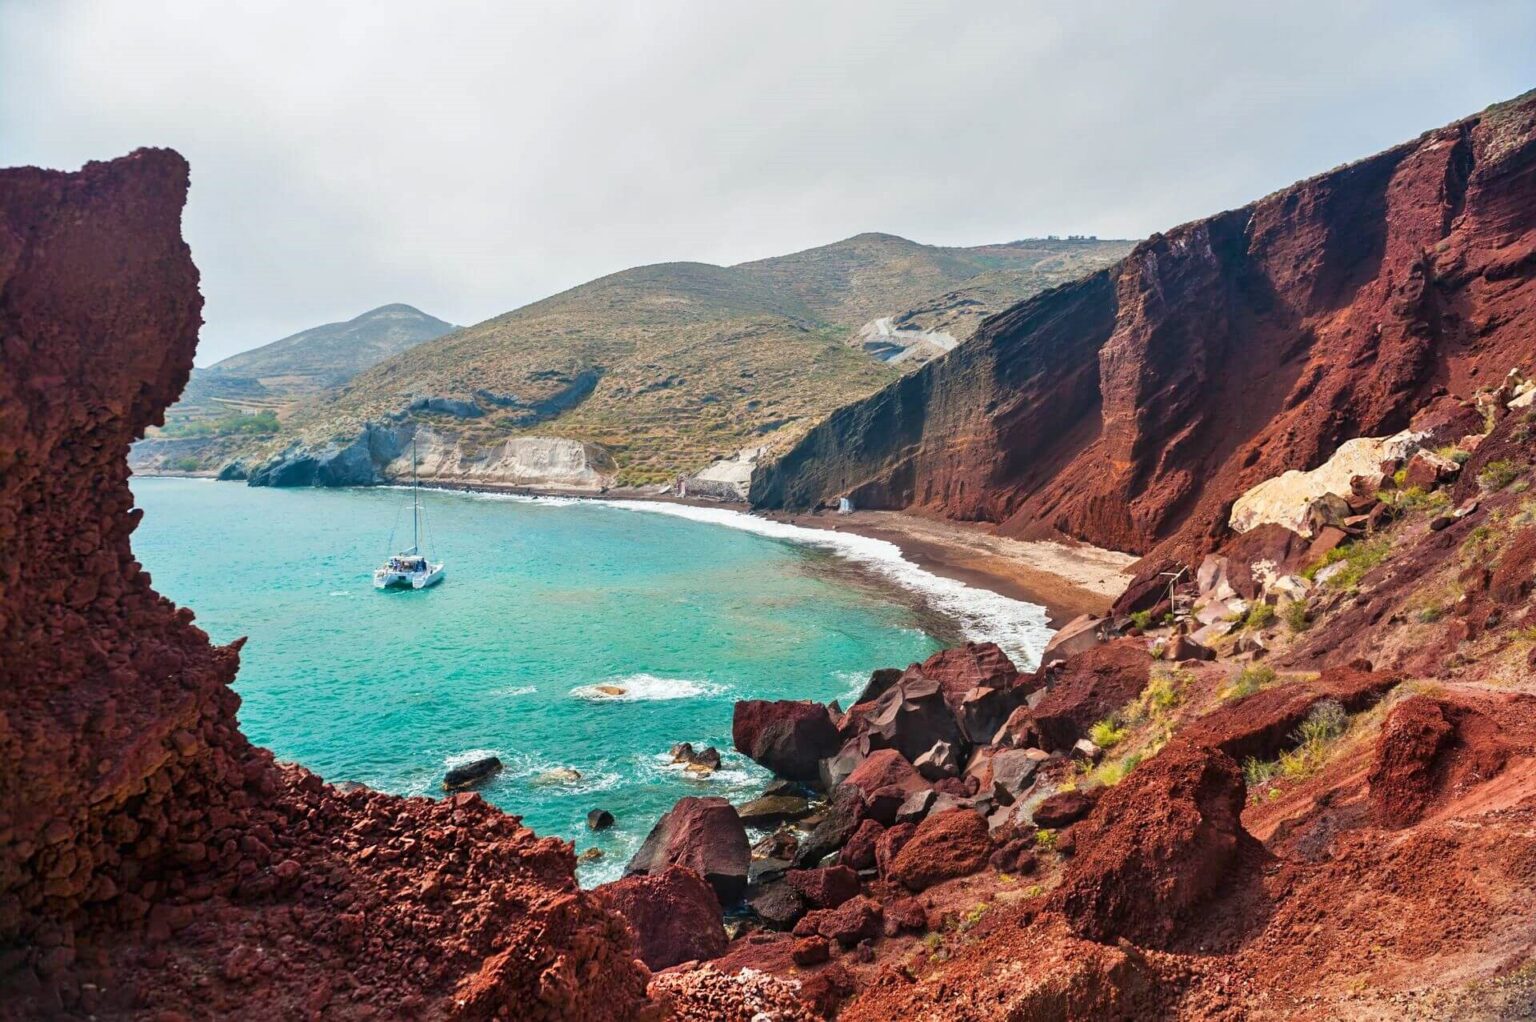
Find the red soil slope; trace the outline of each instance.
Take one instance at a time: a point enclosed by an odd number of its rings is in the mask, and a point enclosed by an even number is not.
[[[866,400],[841,410],[753,480],[754,505],[803,508],[848,493],[860,506],[914,508],[955,518],[991,521],[1011,535],[1059,532],[1118,550],[1190,557],[1215,545],[1231,501],[1249,487],[1286,469],[1315,467],[1346,439],[1400,430],[1447,392],[1468,393],[1536,353],[1536,92],[1369,158],[1316,177],[1246,206],[1151,237],[1114,268],[1037,297],[990,319],[965,346]]]
[[[239,733],[232,690],[240,645],[214,648],[188,612],[156,594],[129,547],[138,516],[127,483],[127,447],[175,398],[189,375],[201,315],[197,274],[178,230],[189,170],[173,152],[147,150],[70,174],[23,169],[0,174],[0,764],[0,1017],[292,1017],[447,1016],[626,1020],[646,1016],[646,975],[623,923],[576,887],[571,846],[535,834],[472,795],[439,803],[360,792],[342,795],[302,769],[280,767]]]

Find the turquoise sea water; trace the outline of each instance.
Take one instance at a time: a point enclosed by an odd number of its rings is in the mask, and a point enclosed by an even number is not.
[[[659,815],[686,793],[752,798],[767,775],[730,751],[731,707],[738,698],[848,698],[875,666],[903,666],[966,634],[994,628],[1009,632],[1022,659],[1044,631],[1029,631],[1037,609],[946,583],[919,599],[904,561],[873,571],[829,550],[696,519],[728,514],[663,508],[651,513],[600,503],[427,492],[433,557],[447,562],[446,581],[428,592],[375,592],[370,572],[387,555],[392,528],[409,533],[408,494],[398,490],[273,490],[195,480],[144,478],[132,484],[145,516],[133,544],[159,592],[196,611],[198,624],[218,643],[249,635],[237,683],[242,726],[251,739],[335,782],[356,781],[399,795],[435,795],[448,766],[487,754],[499,755],[507,770],[481,793],[540,831],[604,849],[604,859],[581,870],[584,884],[614,878]],[[679,740],[720,748],[728,767],[707,780],[696,780],[667,763],[666,749]],[[594,836],[584,828],[587,811],[600,806],[616,815],[616,828]],[[580,781],[563,782],[544,776],[559,767],[580,771]],[[603,696],[596,685],[620,685],[624,697]]]

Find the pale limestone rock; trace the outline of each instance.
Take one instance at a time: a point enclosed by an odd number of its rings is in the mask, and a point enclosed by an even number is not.
[[[460,438],[449,438],[424,430],[418,432],[418,472],[423,479],[440,478],[473,483],[480,482],[518,486],[547,487],[594,492],[612,484],[617,467],[608,451],[599,445],[555,437],[516,437],[479,447]],[[411,469],[409,448],[386,468],[389,476],[398,480],[409,479]]]
[[[1354,476],[1375,474],[1383,461],[1405,459],[1415,452],[1426,434],[1404,431],[1392,436],[1357,438],[1343,443],[1325,463],[1309,471],[1289,471],[1265,481],[1247,491],[1234,504],[1228,522],[1235,532],[1246,532],[1265,523],[1279,524],[1309,539],[1313,534],[1312,513],[1316,504],[1330,496],[1341,501],[1350,493],[1350,482]]]

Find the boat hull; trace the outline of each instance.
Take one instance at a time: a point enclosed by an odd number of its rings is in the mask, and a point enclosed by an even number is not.
[[[424,572],[394,572],[381,569],[374,574],[374,588],[378,590],[418,590],[427,588],[439,583],[446,573],[443,565],[437,565]]]

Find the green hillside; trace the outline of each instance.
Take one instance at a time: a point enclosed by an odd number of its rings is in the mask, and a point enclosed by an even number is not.
[[[936,248],[888,235],[868,234],[805,252],[728,267],[697,263],[658,264],[622,271],[416,346],[361,373],[342,389],[296,409],[282,436],[261,454],[298,440],[316,446],[357,436],[365,422],[414,417],[472,447],[515,435],[547,435],[598,443],[611,450],[620,468],[619,482],[635,485],[662,482],[747,446],[789,444],[834,408],[876,390],[921,360],[887,363],[861,346],[857,332],[867,321],[923,308],[928,316],[947,307],[945,295],[972,281],[987,285],[955,299],[962,307],[941,326],[967,336],[983,315],[1116,260],[1130,248],[1127,242],[1033,241],[966,249]]]

